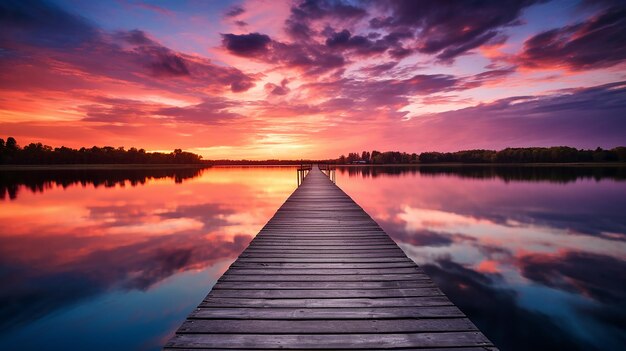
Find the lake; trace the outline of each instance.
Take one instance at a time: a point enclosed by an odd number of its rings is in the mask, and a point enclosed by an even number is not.
[[[296,167],[216,167],[205,169],[98,169],[0,171],[0,350],[112,350],[158,350],[297,186]],[[368,212],[406,252],[501,350],[621,350],[626,344],[626,167],[565,167],[405,166],[401,167],[339,167],[336,171],[337,184]]]

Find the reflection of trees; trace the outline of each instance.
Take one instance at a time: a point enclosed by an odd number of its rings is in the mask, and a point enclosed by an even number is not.
[[[457,166],[360,166],[336,167],[341,174],[348,174],[351,178],[360,176],[364,178],[383,176],[397,176],[410,174],[412,175],[419,174],[423,176],[454,176],[462,178],[485,179],[500,179],[506,181],[535,181],[540,182],[544,181],[562,183],[572,182],[581,179],[591,179],[600,180],[605,179],[626,180],[626,167],[613,166],[486,166],[459,165]]]
[[[203,170],[199,168],[150,168],[146,169],[65,169],[4,171],[0,171],[0,199],[15,199],[20,189],[25,188],[33,192],[42,192],[54,185],[66,188],[75,185],[87,186],[88,185],[108,187],[123,186],[128,182],[132,186],[144,184],[150,179],[172,178],[176,183],[181,183],[185,180],[199,176]]]

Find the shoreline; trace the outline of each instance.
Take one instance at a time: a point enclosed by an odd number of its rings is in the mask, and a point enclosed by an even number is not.
[[[299,167],[299,165],[271,164],[259,164],[255,165],[247,164],[192,164],[46,164],[44,165],[0,165],[0,171],[27,171],[31,170],[35,171],[52,170],[140,170],[163,169],[202,169],[214,167],[287,167]],[[626,163],[620,162],[604,162],[600,163],[586,162],[578,162],[576,163],[424,163],[402,164],[329,164],[334,167],[351,168],[376,167],[626,167]]]
[[[211,165],[203,164],[44,164],[39,165],[0,165],[0,171],[17,171],[40,170],[139,170],[162,169],[202,169],[212,167]]]
[[[626,163],[622,162],[578,162],[574,163],[425,163],[403,164],[350,164],[334,165],[337,167],[378,167],[383,166],[388,167],[392,166],[407,167],[436,167],[440,166],[453,167],[488,167],[492,166],[501,167],[574,167],[599,167],[597,166],[605,167],[609,166],[616,167],[626,167]]]

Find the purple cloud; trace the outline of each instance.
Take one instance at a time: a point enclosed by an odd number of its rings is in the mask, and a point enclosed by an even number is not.
[[[216,65],[205,59],[175,51],[159,43],[140,30],[120,31],[109,33],[97,27],[81,17],[69,13],[56,6],[42,2],[30,0],[23,2],[0,3],[0,8],[4,14],[3,20],[6,24],[0,34],[0,44],[5,48],[4,54],[0,56],[0,70],[13,70],[17,67],[48,67],[53,59],[94,76],[100,76],[134,83],[150,87],[179,92],[189,89],[193,90],[211,88],[216,91],[228,88],[234,92],[239,92],[251,89],[256,79],[235,68]],[[52,75],[56,72],[54,67],[49,67],[46,71]],[[67,88],[59,84],[59,89],[65,90]]]
[[[502,99],[488,104],[481,104],[473,107],[426,116],[416,117],[400,133],[408,133],[403,137],[396,133],[394,139],[408,139],[409,135],[420,139],[419,144],[424,146],[436,144],[444,151],[456,150],[461,142],[466,149],[479,148],[501,149],[506,147],[572,145],[583,148],[595,148],[599,146],[609,148],[626,144],[626,82],[617,82],[590,88],[573,89],[546,96],[521,96]]]
[[[599,15],[581,23],[543,32],[532,37],[525,42],[523,51],[516,60],[522,65],[533,68],[542,67],[566,67],[573,70],[585,70],[612,66],[622,62],[626,57],[626,7],[612,7],[604,11]]]
[[[331,18],[348,20],[361,18],[367,15],[366,9],[356,6],[348,1],[338,0],[303,0],[297,2],[291,9],[291,13],[286,22],[286,31],[293,39],[309,41],[315,33],[311,28],[311,22],[314,21]]]
[[[244,13],[246,11],[245,10],[242,6],[236,5],[235,5],[231,7],[224,13],[225,17],[236,17]]]
[[[172,117],[179,121],[207,124],[214,124],[231,122],[242,117],[241,115],[230,111],[229,108],[236,106],[238,103],[219,97],[208,97],[201,103],[196,105],[184,107],[174,107],[162,108],[155,113],[162,116]]]
[[[269,45],[272,41],[268,35],[257,33],[250,33],[241,35],[229,34],[222,34],[222,45],[232,54],[245,57],[252,57],[265,54],[268,50]]]
[[[417,44],[417,50],[422,53],[437,55],[438,60],[449,61],[466,52],[500,37],[502,27],[518,24],[518,19],[523,9],[540,1],[533,0],[481,1],[474,2],[470,5],[464,1],[451,1],[443,2],[435,0],[416,1],[408,0],[395,0],[381,5],[387,14],[376,17],[370,20],[370,26],[374,29],[410,29],[414,34]]]
[[[343,56],[332,53],[325,45],[313,43],[285,43],[272,40],[268,35],[257,33],[251,33],[242,35],[230,34],[222,34],[222,46],[230,53],[239,56],[252,58],[264,62],[302,69],[308,75],[324,73],[334,69],[340,68],[346,63]]]

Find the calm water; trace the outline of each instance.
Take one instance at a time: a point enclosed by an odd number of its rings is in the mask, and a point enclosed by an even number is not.
[[[162,345],[297,185],[296,170],[289,167],[230,168],[199,170],[170,170],[0,171],[0,350],[62,349],[67,350],[157,350]],[[337,169],[337,183],[372,215],[403,249],[430,274],[442,289],[502,350],[620,350],[626,346],[626,168],[586,168],[394,167],[382,168],[350,167]]]

